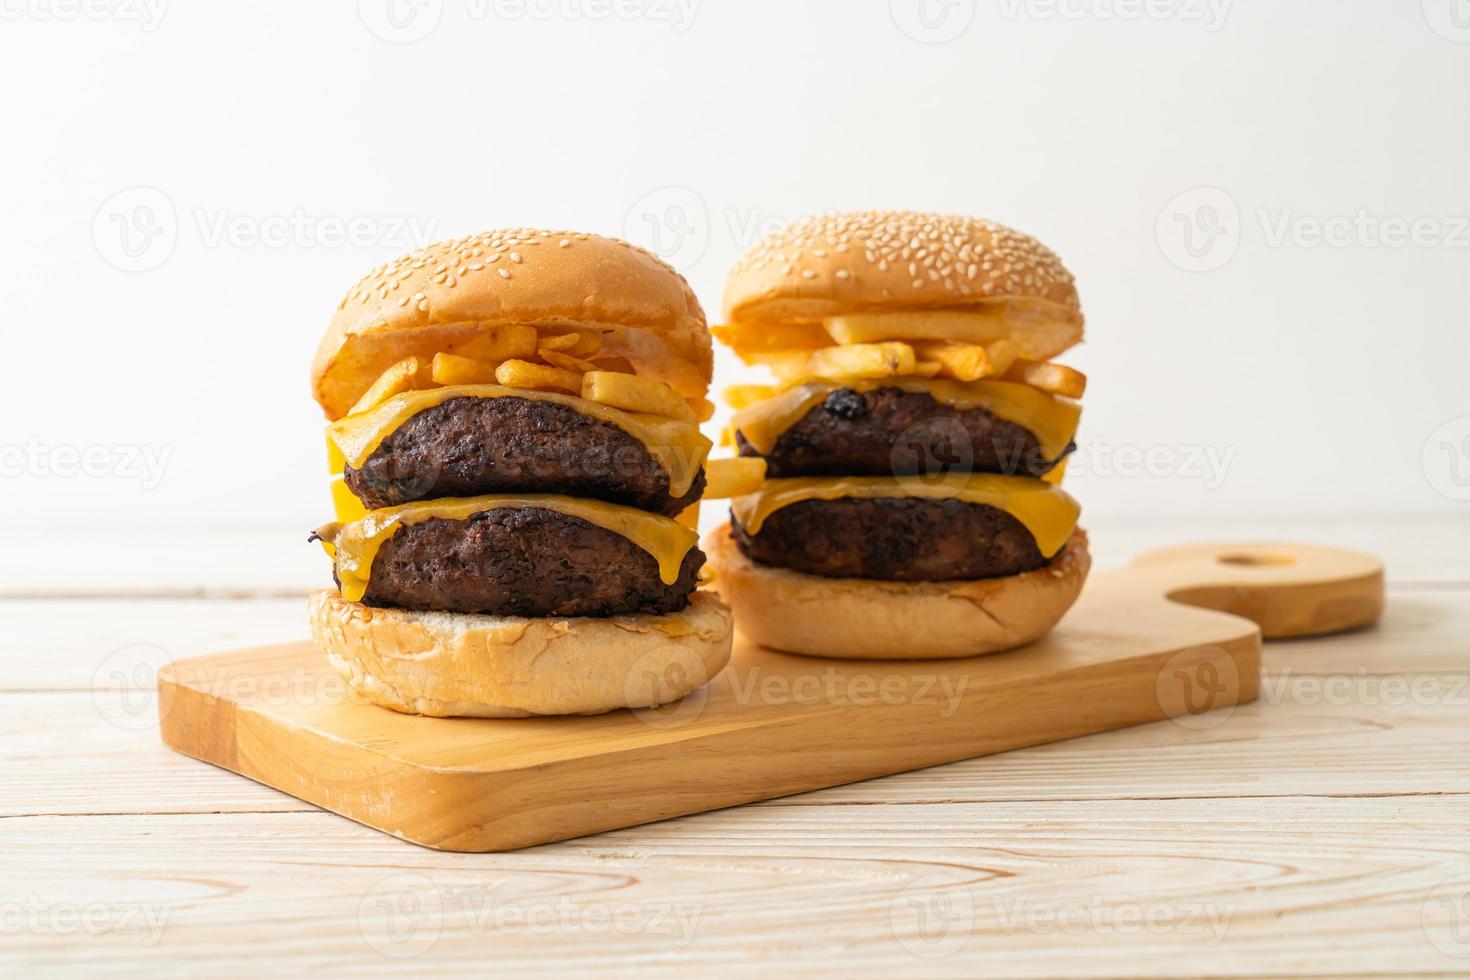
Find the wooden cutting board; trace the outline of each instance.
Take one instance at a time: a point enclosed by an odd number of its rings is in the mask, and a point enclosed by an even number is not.
[[[1213,723],[1201,714],[1256,698],[1261,639],[1323,634],[1372,624],[1384,603],[1382,565],[1370,556],[1287,543],[1186,546],[1148,554],[1123,571],[1092,577],[1077,605],[1050,636],[1024,649],[966,660],[903,662],[827,660],[780,654],[737,639],[731,666],[706,686],[674,706],[591,717],[502,720],[438,719],[405,715],[352,701],[310,642],[260,648],[179,661],[159,672],[161,728],[165,744],[411,842],[452,851],[495,851],[529,846],[1169,718],[1190,726]]]

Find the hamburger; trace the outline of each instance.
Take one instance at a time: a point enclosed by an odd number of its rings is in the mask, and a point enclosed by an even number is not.
[[[1090,566],[1086,535],[1077,525],[1080,507],[1058,484],[1077,429],[1085,376],[1051,360],[1083,339],[1083,319],[1073,277],[1052,252],[1030,237],[990,221],[950,215],[903,212],[831,213],[801,220],[759,242],[731,269],[723,300],[724,323],[713,332],[747,363],[769,366],[777,384],[736,386],[726,393],[734,412],[726,435],[742,457],[763,461],[766,476],[752,491],[732,498],[729,521],[704,541],[716,583],[748,638],[774,649],[827,657],[892,659],[965,657],[1017,647],[1044,635],[1077,599]]]
[[[308,600],[312,637],[357,696],[387,708],[426,715],[496,717],[595,713],[676,701],[719,671],[730,657],[732,615],[713,593],[696,590],[704,559],[694,527],[710,442],[697,428],[713,407],[704,399],[712,369],[711,343],[703,312],[684,279],[654,255],[619,240],[574,232],[510,229],[436,244],[376,268],[346,294],[320,343],[311,371],[312,391],[327,417],[326,442],[336,520],[313,533],[332,559],[335,589],[317,592]]]

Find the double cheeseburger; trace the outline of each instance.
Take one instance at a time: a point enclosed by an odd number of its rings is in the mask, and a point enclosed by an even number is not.
[[[705,541],[717,586],[751,640],[776,649],[821,656],[884,659],[962,657],[1013,648],[1046,634],[1076,600],[1091,563],[1076,501],[1057,486],[1076,431],[1085,377],[1050,360],[1082,339],[1083,320],[1073,278],[1054,254],[1032,238],[989,221],[942,214],[862,212],[804,218],[756,245],[731,270],[724,298],[725,324],[714,333],[748,363],[768,365],[780,383],[733,387],[730,435],[741,456],[765,461],[765,480],[732,501],[730,522]]]
[[[357,696],[388,708],[425,715],[499,717],[598,713],[621,707],[648,707],[678,699],[717,673],[730,656],[732,615],[713,593],[695,590],[704,557],[693,526],[710,442],[699,432],[713,360],[704,314],[683,278],[655,256],[619,240],[572,232],[516,229],[490,232],[430,246],[375,269],[346,295],[319,347],[312,369],[313,393],[328,417],[327,442],[337,520],[314,533],[332,557],[336,589],[313,594],[308,609],[314,639]]]

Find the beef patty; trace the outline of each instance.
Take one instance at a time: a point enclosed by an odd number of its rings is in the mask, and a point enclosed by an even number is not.
[[[768,476],[775,478],[805,475],[907,475],[973,471],[1040,476],[1052,469],[1060,459],[1046,459],[1031,431],[980,408],[960,409],[937,402],[929,393],[908,391],[895,387],[884,387],[862,392],[847,387],[835,391],[780,436],[770,454],[765,455]],[[737,432],[737,442],[742,456],[762,455]],[[1062,457],[1076,448],[1069,444]]]
[[[377,551],[363,601],[366,605],[533,617],[560,616],[605,616],[635,613],[666,614],[686,607],[705,557],[696,545],[686,554],[676,583],[664,585],[654,558],[627,538],[574,516],[537,508],[500,508],[476,514],[465,520],[432,519],[400,527]]]
[[[359,468],[344,468],[345,485],[371,510],[418,500],[509,492],[556,493],[617,503],[673,517],[702,496],[705,480],[702,469],[687,493],[679,497],[670,496],[668,474],[642,443],[616,425],[589,417],[558,403],[509,396],[493,398],[456,397],[418,413],[386,438]]]
[[[1013,516],[997,508],[947,499],[905,498],[842,498],[834,500],[803,500],[770,513],[755,536],[748,533],[732,513],[731,526],[738,547],[752,560],[809,574],[839,578],[865,578],[899,581],[930,581],[1000,577],[1029,571],[1047,565],[1030,532]]]

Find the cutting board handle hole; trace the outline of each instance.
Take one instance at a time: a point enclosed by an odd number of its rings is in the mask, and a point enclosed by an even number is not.
[[[1255,567],[1268,566],[1286,566],[1294,564],[1296,560],[1293,556],[1264,552],[1236,552],[1218,556],[1217,561],[1225,565]]]

